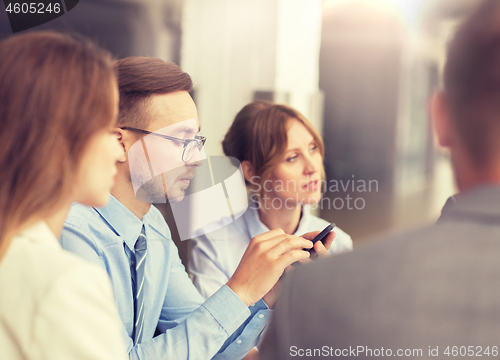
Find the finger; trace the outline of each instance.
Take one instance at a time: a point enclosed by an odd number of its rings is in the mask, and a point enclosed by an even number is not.
[[[256,249],[261,248],[261,251],[265,251],[275,245],[275,242],[286,237],[287,236],[282,229],[274,229],[259,235],[253,238],[252,239],[247,249],[249,252],[253,252]],[[276,241],[266,244],[266,242],[273,239]]]
[[[279,257],[277,261],[278,265],[282,267],[282,268],[286,268],[287,267],[295,262],[305,259],[309,258],[310,254],[308,251],[300,250],[292,250],[288,252]]]
[[[301,237],[290,235],[285,235],[267,241],[265,245],[271,244],[275,245],[268,250],[270,256],[276,258],[292,250],[301,250],[305,248],[308,249],[312,248],[313,246],[312,242]]]
[[[262,254],[271,251],[268,255],[273,258],[276,258],[286,252],[292,249],[312,248],[313,245],[311,241],[302,238],[297,236],[285,234],[280,234],[280,235],[269,238],[266,240],[258,239],[254,238],[249,246],[245,252],[254,253],[258,253]]]
[[[312,231],[314,232],[309,232],[302,235],[301,237],[302,237],[308,240],[312,240],[321,232],[319,231]]]
[[[329,254],[326,247],[325,247],[321,241],[319,241],[314,244],[314,249],[318,256],[320,257],[324,257],[329,256]]]
[[[327,250],[329,250],[336,236],[336,233],[333,231],[331,231],[327,236],[324,241],[323,244]]]
[[[259,235],[253,238],[252,241],[258,242],[265,241],[278,236],[283,235],[286,233],[281,229],[279,228],[277,229],[271,230],[262,234]]]

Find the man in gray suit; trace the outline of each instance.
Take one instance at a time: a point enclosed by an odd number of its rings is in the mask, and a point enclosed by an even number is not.
[[[275,315],[261,347],[261,360],[277,360],[301,357],[316,358],[351,357],[363,358],[386,357],[429,358],[498,357],[500,344],[500,0],[486,0],[461,26],[450,44],[444,74],[444,89],[433,97],[431,109],[437,135],[441,145],[450,148],[455,176],[460,192],[455,201],[448,201],[437,224],[389,238],[361,250],[302,266],[289,273],[276,306]]]

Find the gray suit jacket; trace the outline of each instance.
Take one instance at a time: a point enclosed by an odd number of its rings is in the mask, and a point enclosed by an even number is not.
[[[392,356],[404,354],[406,358],[437,358],[428,354],[431,349],[440,358],[453,358],[452,348],[466,357],[475,358],[480,353],[485,357],[485,351],[490,353],[489,358],[499,358],[499,354],[492,356],[493,346],[500,347],[500,187],[484,186],[459,195],[456,203],[448,201],[437,224],[388,238],[362,249],[305,265],[288,274],[273,318],[261,347],[261,359],[270,360],[303,358],[318,359],[353,356],[360,358],[386,357],[389,348]],[[451,356],[445,354],[447,346]],[[421,354],[412,350],[420,350]]]

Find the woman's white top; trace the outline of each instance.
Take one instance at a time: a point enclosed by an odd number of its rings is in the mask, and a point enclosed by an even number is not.
[[[192,239],[188,266],[188,270],[196,287],[205,298],[209,297],[225,284],[233,274],[252,238],[270,230],[259,218],[258,211],[255,206],[250,206],[244,215],[222,228],[204,235]],[[294,234],[299,236],[312,231],[321,231],[330,223],[309,213],[308,207],[304,206],[297,230]],[[337,227],[334,229],[336,236],[329,251],[330,255],[352,250],[353,243],[351,237],[346,233]]]
[[[104,270],[62,249],[58,241],[45,222],[41,222],[23,231],[13,239],[5,255],[0,261],[0,358],[11,360],[23,359],[78,360],[120,360],[128,359],[121,334],[121,326],[112,291],[110,281]]]

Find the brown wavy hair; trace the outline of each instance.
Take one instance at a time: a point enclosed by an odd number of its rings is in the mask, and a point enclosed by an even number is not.
[[[0,255],[5,251],[10,237],[22,227],[51,215],[68,199],[81,158],[92,136],[104,129],[113,125],[114,106],[113,89],[116,85],[111,56],[87,40],[51,32],[32,32],[11,37],[0,42],[0,231]]]
[[[265,101],[255,101],[242,108],[235,118],[222,143],[224,154],[235,158],[241,162],[248,161],[253,165],[254,176],[258,176],[260,185],[270,178],[273,169],[282,159],[288,143],[286,123],[290,118],[295,119],[302,123],[313,137],[323,158],[324,155],[324,144],[322,138],[310,123],[301,113],[289,106]],[[251,184],[246,180],[247,186]],[[324,170],[321,174],[324,178]]]

